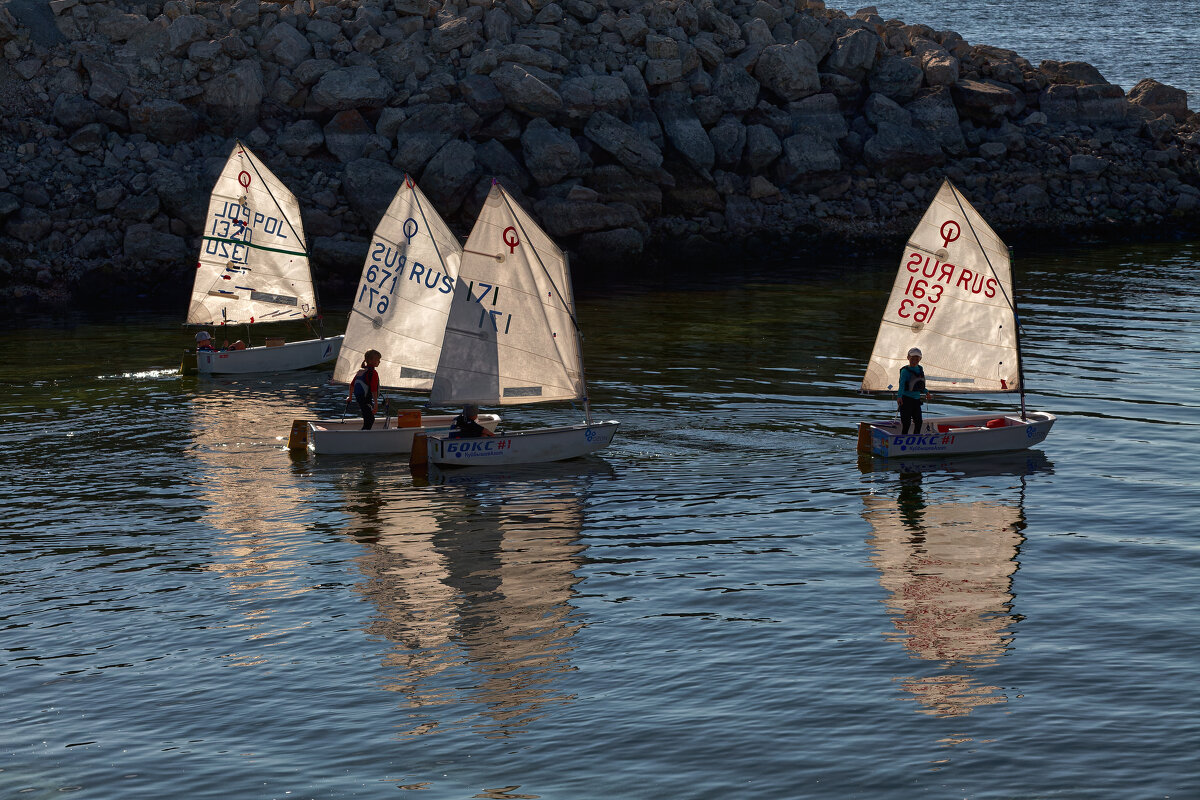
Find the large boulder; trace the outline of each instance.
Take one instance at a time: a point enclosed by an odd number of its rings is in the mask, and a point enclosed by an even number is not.
[[[1130,103],[1119,86],[1107,84],[1081,86],[1069,85],[1050,85],[1038,97],[1040,110],[1050,123],[1117,124],[1124,122],[1129,114]]]
[[[258,117],[265,95],[265,88],[261,69],[256,62],[247,59],[236,62],[228,71],[214,76],[203,85],[202,99],[206,106],[209,117],[218,129],[228,133],[239,133],[248,131],[257,125]]]
[[[549,186],[559,182],[579,167],[581,154],[578,145],[570,135],[556,128],[542,117],[532,121],[521,135],[521,142],[525,165],[529,172],[540,186]]]
[[[878,52],[883,48],[879,35],[866,29],[855,29],[845,33],[837,39],[826,62],[830,71],[860,81],[869,73],[874,66]]]
[[[1083,62],[1069,61],[1044,60],[1039,64],[1038,71],[1047,78],[1050,84],[1095,85],[1108,83],[1094,66]]]
[[[123,245],[123,251],[126,259],[135,264],[151,263],[176,264],[183,262],[194,256],[188,249],[183,238],[173,234],[157,230],[151,224],[139,223],[128,226],[126,230]]]
[[[481,173],[476,163],[474,146],[466,141],[456,138],[443,146],[430,161],[423,172],[421,181],[422,189],[441,212],[448,216],[456,213],[481,177]]]
[[[714,165],[715,157],[713,145],[692,107],[688,97],[679,92],[665,92],[655,98],[653,105],[667,139],[688,165],[703,175],[707,175]]]
[[[736,114],[745,114],[757,105],[761,86],[759,82],[743,68],[732,62],[723,62],[717,66],[713,80],[712,93],[720,99],[726,111]]]
[[[990,80],[975,80],[965,79],[958,82],[951,90],[957,107],[961,115],[985,124],[994,124],[1006,118],[1015,116],[1025,109],[1026,103],[1024,94],[1013,86]]]
[[[515,63],[507,62],[499,66],[491,72],[490,77],[502,94],[508,107],[532,117],[554,116],[564,107],[563,99],[560,94],[527,69]]]
[[[786,101],[795,101],[816,93],[821,89],[817,66],[818,59],[811,45],[804,41],[798,41],[788,45],[773,45],[762,49],[753,73],[762,86]]]
[[[128,116],[131,132],[145,134],[147,138],[167,144],[176,144],[193,138],[197,133],[197,120],[195,114],[188,108],[180,103],[165,98],[153,98],[129,108]]]
[[[374,230],[404,180],[404,172],[374,159],[359,159],[346,165],[342,181],[342,192],[351,208],[362,220],[367,229]]]
[[[1128,98],[1130,102],[1150,110],[1156,117],[1165,114],[1169,114],[1180,122],[1190,115],[1187,103],[1188,97],[1185,91],[1148,78],[1140,81],[1131,89]]]
[[[648,138],[634,128],[607,112],[600,111],[593,115],[588,121],[584,129],[585,136],[601,148],[615,157],[618,161],[632,172],[640,174],[653,174],[662,166],[663,157],[661,150]]]
[[[364,66],[352,66],[326,72],[312,89],[311,98],[314,102],[331,111],[339,111],[360,108],[377,108],[383,106],[390,96],[390,85],[375,68]]]
[[[945,162],[945,156],[940,146],[923,131],[911,126],[904,126],[891,122],[881,122],[875,135],[866,141],[863,148],[863,158],[868,167],[877,170],[890,177],[894,177],[910,172],[920,172]]]

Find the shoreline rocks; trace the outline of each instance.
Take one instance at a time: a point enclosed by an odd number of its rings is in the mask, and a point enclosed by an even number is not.
[[[604,269],[615,260],[635,270],[686,258],[701,267],[715,254],[797,254],[829,242],[862,253],[899,247],[943,177],[954,180],[999,232],[1013,240],[1193,234],[1200,229],[1200,115],[1190,113],[1185,92],[1146,78],[1126,93],[1086,63],[1050,61],[1035,66],[1013,51],[966,42],[957,33],[881,18],[873,7],[846,14],[812,0],[341,0],[337,2],[0,0],[0,95],[6,107],[0,126],[0,285],[17,301],[63,305],[186,296],[211,182],[238,136],[300,197],[316,273],[328,302],[353,290],[373,227],[405,172],[414,176],[454,229],[465,236],[493,178],[503,181],[571,254],[577,272]]]

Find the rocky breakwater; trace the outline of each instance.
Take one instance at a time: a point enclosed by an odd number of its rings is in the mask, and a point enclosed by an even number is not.
[[[268,2],[0,0],[0,100],[0,284],[10,296],[64,302],[90,297],[177,296],[187,291],[210,186],[236,135],[242,137],[300,197],[318,275],[338,291],[351,292],[369,236],[404,172],[410,172],[457,230],[467,231],[493,177],[502,181],[583,264],[582,269],[768,243],[790,253],[822,237],[895,246],[907,233],[944,175],[956,181],[999,229],[1022,231],[1127,231],[1135,226],[1188,227],[1200,219],[1200,116],[1189,113],[1185,92],[1145,79],[1127,94],[1084,63],[1047,61],[1035,66],[1013,52],[967,42],[955,33],[881,18],[873,7],[849,15],[809,0],[396,0]]]

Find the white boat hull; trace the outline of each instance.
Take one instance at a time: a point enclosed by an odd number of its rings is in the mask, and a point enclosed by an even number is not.
[[[590,424],[582,423],[574,425],[506,433],[491,437],[467,438],[450,438],[446,433],[437,433],[427,438],[428,462],[440,466],[489,466],[553,462],[579,457],[602,450],[611,443],[619,424],[616,420]]]
[[[343,337],[339,335],[326,338],[285,343],[277,346],[252,347],[242,350],[218,352],[200,351],[196,352],[197,372],[202,375],[255,374],[298,370],[313,367],[336,359],[341,347]]]
[[[1057,417],[1045,412],[1031,412],[1024,421],[1016,415],[979,414],[924,419],[921,432],[914,434],[901,434],[899,421],[860,422],[858,448],[860,453],[886,458],[964,455],[1022,450],[1041,443],[1046,437]]]
[[[405,455],[411,453],[414,435],[421,433],[426,434],[447,433],[456,415],[421,416],[421,425],[398,427],[394,418],[385,429],[383,418],[377,418],[372,430],[362,430],[362,420],[358,417],[348,417],[344,420],[320,420],[307,422],[307,447],[310,452],[322,455],[381,455],[400,454]],[[501,418],[496,414],[480,414],[476,421],[488,430],[494,431]]]

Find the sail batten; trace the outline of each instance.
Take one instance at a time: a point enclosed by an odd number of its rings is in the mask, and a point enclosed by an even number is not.
[[[200,325],[246,324],[312,318],[318,311],[298,201],[293,193],[244,145],[236,143],[211,193],[186,323]]]
[[[1007,246],[948,180],[944,182],[906,245],[862,384],[863,391],[894,391],[900,368],[907,363],[906,351],[915,346],[922,350],[927,389],[934,392],[1012,392],[1021,389],[1016,319],[1012,303],[1011,263]]]
[[[496,184],[491,190],[463,250],[459,284],[451,308],[444,345],[431,392],[431,403],[444,405],[468,403],[500,405],[582,400],[585,394],[569,269],[565,255],[533,219]]]
[[[349,384],[361,366],[366,350],[378,350],[382,356],[378,370],[381,387],[428,392],[439,360],[452,298],[458,279],[462,247],[415,182],[407,176],[380,221],[370,244],[354,299],[342,349],[333,374],[333,381]]]

